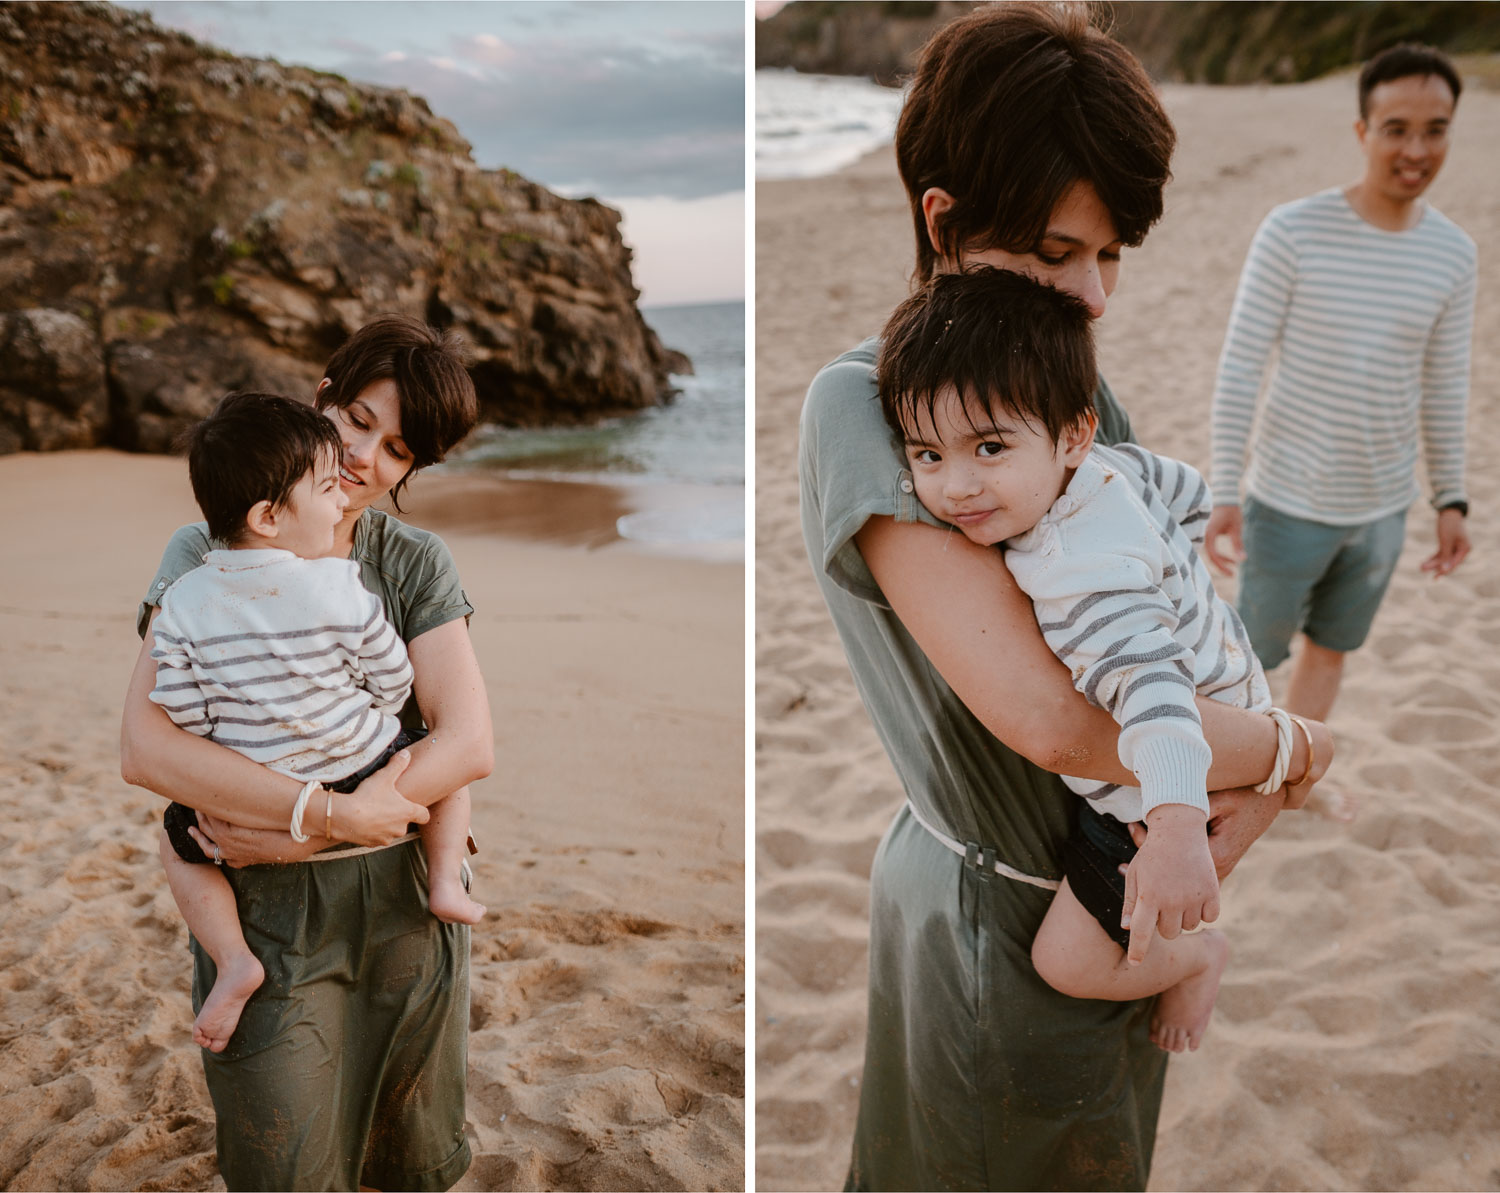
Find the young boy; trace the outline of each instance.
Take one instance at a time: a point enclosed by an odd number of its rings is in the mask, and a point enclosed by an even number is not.
[[[1006,544],[1006,565],[1033,601],[1044,637],[1073,675],[1076,688],[1120,722],[1119,759],[1138,777],[1140,788],[1066,777],[1067,786],[1084,797],[1079,830],[1064,848],[1064,879],[1034,942],[1032,959],[1044,981],[1068,996],[1123,1001],[1158,994],[1152,1040],[1171,1052],[1197,1048],[1211,1014],[1228,951],[1222,933],[1206,931],[1149,945],[1155,923],[1130,925],[1134,884],[1118,872],[1136,849],[1127,825],[1151,818],[1151,832],[1167,834],[1183,870],[1203,893],[1198,921],[1218,918],[1217,882],[1206,838],[1208,749],[1193,698],[1200,694],[1276,716],[1281,742],[1272,790],[1282,786],[1291,746],[1291,726],[1284,713],[1272,709],[1267,685],[1237,616],[1215,593],[1196,551],[1211,504],[1206,485],[1192,467],[1127,444],[1113,449],[1094,444],[1096,368],[1087,307],[1077,299],[1015,273],[982,267],[937,275],[895,311],[885,329],[876,373],[883,410],[903,446],[917,498],[933,513],[981,545]]]
[[[189,477],[212,538],[227,544],[165,591],[154,627],[157,684],[150,696],[176,724],[306,783],[290,824],[293,837],[328,836],[334,799],[392,760],[404,771],[404,748],[426,732],[403,732],[396,716],[410,693],[413,673],[403,645],[350,560],[325,557],[348,500],[337,481],[342,445],[335,423],[301,402],[271,395],[235,392],[188,433]],[[230,884],[194,840],[195,813],[174,803],[165,812],[160,852],[171,891],[190,929],[216,964],[217,978],[194,1023],[194,1042],[215,1052],[225,1049],[248,999],[264,980],[264,970],[245,942]],[[434,804],[421,834],[429,860],[431,912],[446,922],[476,923],[485,912],[464,890],[461,873],[468,833],[468,805],[451,797]]]

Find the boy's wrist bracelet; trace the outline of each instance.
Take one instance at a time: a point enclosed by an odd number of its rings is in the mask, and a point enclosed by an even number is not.
[[[324,834],[325,838],[331,841],[333,840],[332,827],[332,806],[334,794],[334,790],[328,789],[326,792],[325,815],[325,830]]]
[[[299,843],[304,843],[310,840],[310,835],[303,831],[302,821],[309,801],[314,792],[322,788],[319,781],[313,780],[305,784],[299,793],[291,815],[289,830],[294,840]]]
[[[1308,755],[1307,763],[1300,777],[1294,781],[1289,778],[1286,782],[1286,786],[1291,787],[1299,786],[1306,782],[1312,771],[1316,761],[1316,754],[1310,729],[1306,721],[1301,717],[1295,714],[1287,714],[1291,722],[1298,727],[1307,743]]]

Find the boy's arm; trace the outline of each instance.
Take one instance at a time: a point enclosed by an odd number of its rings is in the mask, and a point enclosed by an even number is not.
[[[1208,816],[1207,775],[1212,759],[1196,708],[1192,652],[1172,637],[1178,622],[1176,609],[1160,587],[1160,565],[1149,560],[1155,532],[1142,518],[1094,520],[1091,529],[1109,532],[1106,540],[1126,547],[1132,530],[1140,540],[1131,551],[1009,552],[1006,560],[1022,589],[1032,596],[1045,641],[1071,671],[1077,689],[1091,701],[1107,709],[1121,726],[1118,748],[1121,761],[1134,773],[1142,793],[1142,818],[1151,828],[1145,860],[1138,854],[1127,874],[1121,926],[1131,930],[1127,958],[1132,965],[1144,959],[1157,930],[1167,939],[1219,917],[1218,883],[1204,827]]]
[[[174,725],[202,737],[210,737],[213,726],[206,697],[192,670],[190,641],[176,615],[174,592],[169,589],[163,596],[159,614],[152,624],[152,641],[151,658],[156,664],[155,685],[149,694],[150,701],[162,708]]]
[[[397,713],[411,693],[414,675],[405,646],[384,614],[379,600],[358,584],[359,593],[366,602],[365,611],[368,618],[358,652],[358,682],[372,696],[372,707],[377,711]]]

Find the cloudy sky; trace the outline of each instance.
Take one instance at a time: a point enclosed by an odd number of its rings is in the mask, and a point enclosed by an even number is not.
[[[645,305],[743,298],[745,291],[745,8],[738,0],[615,0],[387,3],[370,0],[128,0],[129,6],[149,12],[157,22],[245,56],[270,57],[420,94],[471,142],[477,163],[488,168],[508,167],[564,195],[592,195],[623,212],[625,238],[634,250],[635,279]]]

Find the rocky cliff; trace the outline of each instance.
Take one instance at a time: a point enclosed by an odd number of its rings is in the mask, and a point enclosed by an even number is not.
[[[369,317],[398,310],[459,330],[468,342],[484,419],[505,424],[573,423],[646,407],[669,397],[668,373],[690,371],[685,357],[665,349],[640,317],[617,212],[595,201],[564,199],[512,172],[478,169],[465,140],[418,97],[272,61],[237,58],[160,27],[134,11],[94,4],[0,4],[0,452],[100,445],[162,452],[228,388],[255,387],[309,395],[330,352]]]
[[[1303,81],[1358,62],[1404,39],[1424,41],[1456,54],[1500,51],[1500,4],[1478,4],[1457,0],[1136,0],[1098,6],[1098,19],[1139,56],[1153,76],[1161,80],[1236,84]],[[913,72],[917,52],[936,29],[974,4],[961,0],[796,0],[756,26],[756,67],[789,67],[812,73],[864,75],[886,84],[898,84]]]

